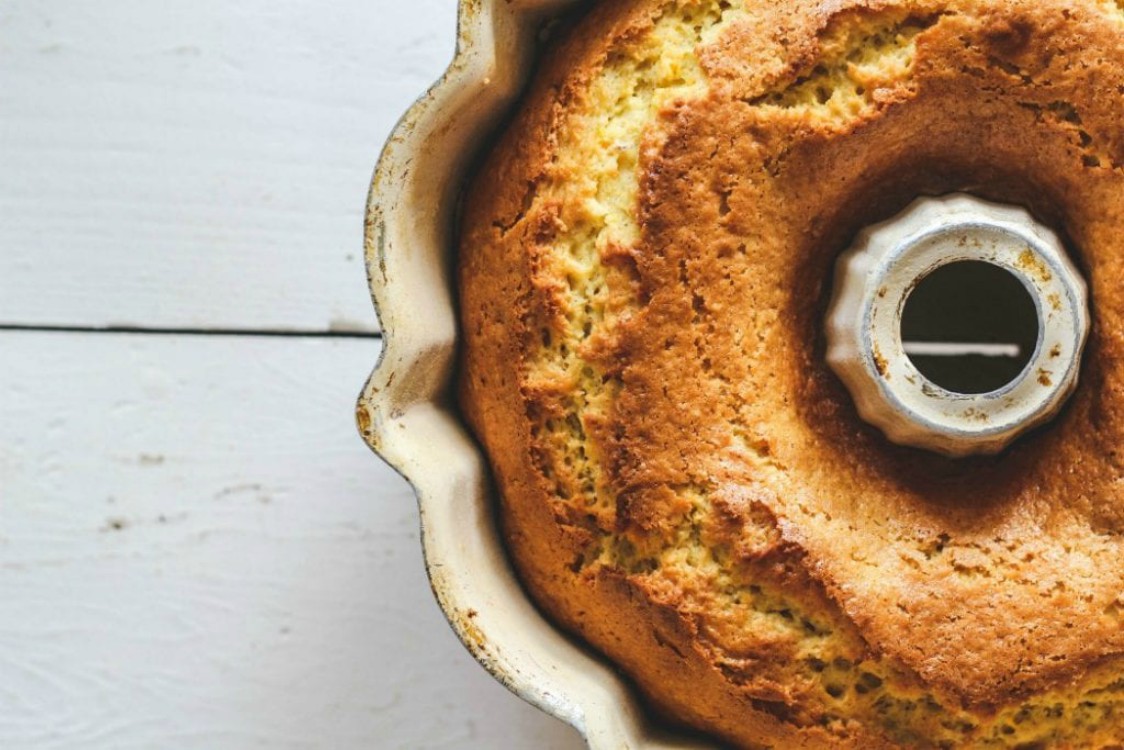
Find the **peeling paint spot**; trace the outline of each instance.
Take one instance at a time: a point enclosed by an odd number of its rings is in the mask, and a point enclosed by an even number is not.
[[[361,404],[357,406],[355,416],[358,429],[361,434],[365,436],[369,435],[372,423],[370,415],[368,411],[364,405]]]
[[[889,380],[889,364],[887,360],[877,347],[875,347],[872,352],[873,359],[877,371],[880,376],[885,379]]]
[[[1049,282],[1052,278],[1052,274],[1049,268],[1035,253],[1032,249],[1028,247],[1022,251],[1018,257],[1017,266],[1024,271],[1035,276],[1043,282]]]
[[[265,491],[265,487],[261,484],[257,483],[246,483],[248,484],[237,485],[225,488],[212,496],[215,501],[222,501],[234,498],[236,496],[249,494],[254,496],[256,500],[263,504],[267,504],[271,503],[273,498]]]

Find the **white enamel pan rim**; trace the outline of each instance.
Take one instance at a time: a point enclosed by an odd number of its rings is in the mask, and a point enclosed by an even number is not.
[[[367,444],[411,483],[418,497],[425,564],[438,602],[461,641],[493,676],[519,696],[577,728],[593,750],[633,748],[701,748],[713,746],[671,735],[653,726],[630,686],[605,662],[555,629],[532,605],[511,571],[494,523],[494,497],[481,454],[457,415],[450,393],[456,366],[456,321],[453,290],[453,224],[460,187],[474,156],[518,95],[530,66],[541,24],[577,0],[461,0],[457,52],[446,74],[402,117],[383,150],[370,189],[365,237],[368,280],[383,329],[384,345],[378,365],[363,390],[357,408],[357,422]]]

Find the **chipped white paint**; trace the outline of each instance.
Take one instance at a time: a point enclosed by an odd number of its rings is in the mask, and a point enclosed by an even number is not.
[[[423,574],[414,495],[400,478],[371,455],[356,435],[351,418],[354,396],[380,346],[377,341],[0,333],[0,692],[0,746],[8,750],[125,750],[129,748],[231,748],[538,748],[575,750],[582,746],[574,731],[523,703],[496,684],[458,643],[436,606]]]

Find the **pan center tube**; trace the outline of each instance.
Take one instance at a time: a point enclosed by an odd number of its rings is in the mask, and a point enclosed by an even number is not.
[[[1055,417],[1077,385],[1081,359],[1089,328],[1087,288],[1058,236],[1021,208],[990,203],[962,193],[938,198],[921,198],[893,219],[864,229],[837,262],[834,288],[826,322],[827,362],[847,387],[862,418],[879,428],[893,442],[956,457],[998,453],[1021,435]]]

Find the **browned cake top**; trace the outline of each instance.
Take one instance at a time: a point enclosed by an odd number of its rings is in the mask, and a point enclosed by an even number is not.
[[[621,665],[665,715],[744,745],[1119,745],[1124,739],[1124,580],[1122,478],[1124,293],[1119,291],[1124,230],[1124,10],[1097,0],[955,1],[606,0],[580,21],[554,49],[521,110],[469,190],[461,243],[462,326],[466,341],[461,400],[496,469],[507,537],[524,582],[548,612]],[[1094,325],[1079,389],[1062,417],[997,458],[956,461],[894,446],[858,419],[846,393],[824,364],[822,322],[833,261],[857,229],[891,215],[917,196],[954,190],[1027,206],[1066,235],[1091,287]]]

